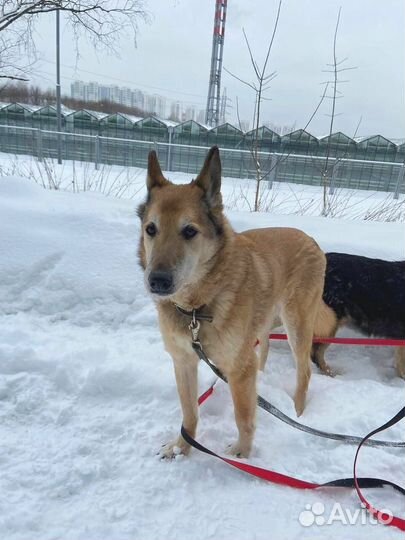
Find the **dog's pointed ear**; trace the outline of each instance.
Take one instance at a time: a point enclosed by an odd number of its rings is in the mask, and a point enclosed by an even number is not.
[[[164,178],[157,156],[156,152],[153,150],[149,152],[148,158],[148,162],[147,177],[146,184],[149,192],[153,187],[162,187],[165,185],[169,184],[169,181]]]
[[[208,153],[201,171],[194,182],[197,185],[206,193],[208,203],[212,206],[221,205],[222,201],[220,192],[221,184],[221,164],[218,146],[213,146]]]

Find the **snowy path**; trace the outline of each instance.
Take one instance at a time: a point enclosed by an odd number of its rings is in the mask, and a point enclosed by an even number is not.
[[[337,497],[345,510],[356,511],[359,502],[353,492],[302,492],[262,483],[193,451],[189,458],[180,457],[172,462],[160,462],[154,453],[178,431],[180,418],[171,360],[163,350],[153,304],[145,293],[136,255],[139,228],[134,201],[117,200],[100,195],[50,192],[21,179],[0,178],[0,538],[7,540],[219,540],[321,538],[401,538],[397,530],[375,525],[315,525],[305,529],[297,519],[308,503],[323,502],[326,519]],[[362,435],[389,417],[404,405],[405,382],[395,376],[391,349],[333,347],[329,354],[331,365],[342,373],[333,380],[314,372],[303,422],[320,428]],[[351,475],[354,448],[296,432],[260,411],[252,463],[306,479],[320,481]],[[319,218],[231,212],[230,217],[237,230],[258,226],[279,225],[298,226],[313,235],[325,250],[339,250],[393,259],[405,258],[405,233],[403,224],[326,220]],[[286,343],[274,343],[265,374],[260,379],[260,392],[288,414],[294,415],[292,397],[296,372]],[[221,383],[214,396],[201,408],[200,440],[221,453],[236,433],[228,389]],[[359,469],[361,475],[376,475],[405,484],[405,462],[402,450],[364,449]],[[372,501],[403,515],[404,500],[389,490],[368,492]],[[385,438],[404,439],[404,425],[392,428]],[[201,389],[213,378],[201,365]]]

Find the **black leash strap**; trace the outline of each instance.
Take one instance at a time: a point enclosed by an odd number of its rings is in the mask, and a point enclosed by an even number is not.
[[[320,484],[303,480],[270,470],[252,465],[243,461],[239,461],[219,455],[204,446],[193,438],[182,425],[181,433],[186,442],[198,450],[222,461],[244,472],[266,481],[298,489],[343,488],[348,488],[355,489],[361,501],[365,507],[380,523],[398,528],[402,531],[405,531],[405,519],[401,517],[395,516],[385,510],[379,510],[370,503],[363,494],[361,490],[364,489],[390,487],[405,496],[405,488],[390,481],[378,478],[368,477],[357,477],[357,464],[359,452],[361,448],[373,435],[386,429],[397,423],[405,417],[405,406],[396,415],[383,425],[372,431],[363,438],[357,449],[353,466],[353,477],[338,479]],[[212,394],[213,386],[198,399],[200,404]]]
[[[334,440],[348,444],[360,445],[364,439],[360,437],[337,433],[329,432],[310,427],[291,418],[284,413],[260,395],[258,395],[257,401],[259,407],[277,418],[288,425],[298,430],[323,438]],[[200,341],[192,341],[192,347],[200,359],[204,361],[217,376],[225,382],[228,382],[226,378],[222,373],[208,358],[203,350]],[[378,440],[369,440],[365,437],[364,445],[375,447],[405,448],[405,442]]]
[[[232,459],[217,454],[195,440],[182,425],[181,430],[182,436],[186,442],[198,450],[219,459],[240,470],[267,481],[300,489],[339,488],[354,488],[362,502],[370,513],[381,523],[394,526],[405,532],[405,519],[389,514],[385,511],[380,511],[373,507],[362,493],[361,489],[370,488],[379,488],[388,486],[405,496],[405,488],[390,481],[378,478],[366,477],[357,477],[356,469],[360,448],[365,445],[377,447],[405,447],[405,442],[394,442],[378,440],[369,440],[372,436],[396,424],[405,417],[405,406],[397,414],[383,425],[373,430],[363,438],[354,436],[326,432],[309,427],[290,418],[269,402],[259,395],[257,400],[259,406],[285,423],[297,429],[320,437],[358,445],[353,466],[353,478],[338,479],[320,484],[309,482]],[[226,378],[222,373],[207,357],[198,338],[200,325],[199,320],[210,320],[198,318],[197,310],[189,312],[176,306],[179,311],[192,318],[189,326],[192,336],[192,347],[200,359],[204,361],[217,376],[224,381],[228,382]],[[199,404],[209,397],[213,390],[213,386],[199,398]]]
[[[327,487],[331,488],[335,487],[340,488],[356,488],[356,483],[359,488],[364,489],[391,487],[405,496],[405,488],[385,479],[370,477],[352,477],[333,480],[328,482],[319,484],[300,480],[265,469],[249,465],[242,461],[240,462],[220,455],[207,448],[196,440],[185,430],[184,425],[181,428],[181,434],[185,441],[194,448],[206,454],[219,459],[231,465],[238,464],[238,468],[243,471],[265,480],[298,488],[305,489],[315,489]],[[370,433],[364,440],[372,434]]]

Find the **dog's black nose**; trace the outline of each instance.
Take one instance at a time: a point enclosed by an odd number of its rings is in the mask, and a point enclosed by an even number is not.
[[[148,277],[151,292],[156,294],[163,295],[170,294],[173,289],[173,278],[171,273],[166,271],[155,271],[150,273],[149,278]]]

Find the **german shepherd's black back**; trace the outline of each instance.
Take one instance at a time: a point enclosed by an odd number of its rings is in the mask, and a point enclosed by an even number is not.
[[[333,252],[326,254],[327,264],[323,297],[325,302],[335,313],[339,321],[345,319],[351,325],[366,334],[395,339],[405,339],[405,261],[393,262],[361,256]]]

